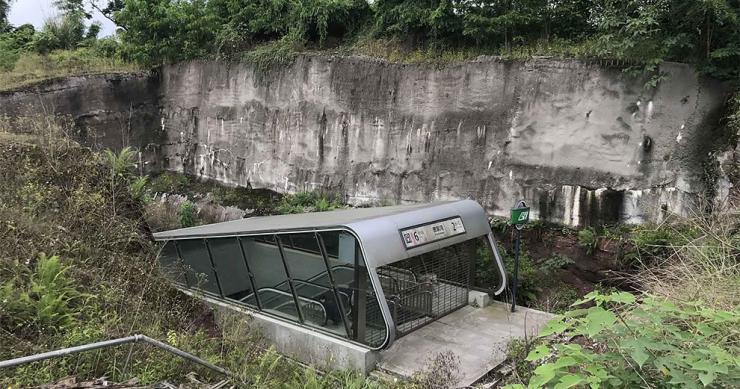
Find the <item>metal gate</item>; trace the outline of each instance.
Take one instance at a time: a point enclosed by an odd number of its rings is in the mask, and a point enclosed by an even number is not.
[[[468,304],[468,293],[471,285],[472,273],[479,243],[477,238],[416,256],[378,268],[377,272],[395,325],[398,337],[405,335],[423,326]]]

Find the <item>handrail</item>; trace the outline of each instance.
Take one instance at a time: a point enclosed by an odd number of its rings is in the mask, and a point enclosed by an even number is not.
[[[315,280],[323,276],[328,275],[328,271],[324,271],[315,275],[304,281],[305,282],[310,282]],[[355,269],[351,266],[345,265],[336,265],[331,267],[331,271],[332,270],[339,268],[344,268],[352,270]],[[279,283],[274,286],[276,288],[287,283],[287,280]]]
[[[298,295],[299,302],[302,301],[308,305],[312,304],[318,306],[323,313],[323,317],[325,322],[327,319],[327,314],[326,309],[321,302],[310,298]],[[290,297],[291,299],[290,301],[286,301],[274,308],[269,308],[265,307],[265,309],[273,309],[278,310],[278,308],[282,307],[289,303],[293,304],[295,303],[292,299],[293,295],[287,292],[271,288],[262,288],[257,291],[266,290]],[[300,309],[298,306],[296,309]]]
[[[210,369],[230,377],[240,379],[236,375],[229,371],[188,353],[162,342],[140,334],[137,334],[132,336],[110,340],[92,343],[84,345],[66,348],[53,351],[7,360],[0,361],[0,369],[12,367],[28,363],[35,362],[58,357],[62,357],[81,352],[89,351],[131,343],[144,342]]]

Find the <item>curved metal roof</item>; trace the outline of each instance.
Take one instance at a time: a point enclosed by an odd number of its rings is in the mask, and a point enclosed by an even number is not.
[[[472,200],[455,201],[371,208],[359,208],[333,211],[247,218],[233,221],[155,233],[154,238],[159,241],[170,240],[220,237],[334,229],[347,229],[355,234],[363,247],[367,266],[372,268],[391,263],[490,233],[490,227],[484,210],[478,203]],[[417,247],[406,249],[399,231],[411,227],[451,218],[461,217],[466,233],[447,238]]]

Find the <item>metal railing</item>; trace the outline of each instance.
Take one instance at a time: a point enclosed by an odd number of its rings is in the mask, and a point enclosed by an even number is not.
[[[143,342],[178,356],[239,381],[244,382],[230,371],[217,366],[198,357],[176,348],[167,344],[143,335],[137,334],[132,336],[82,345],[13,359],[0,361],[0,369],[13,367],[20,365],[54,358],[67,356],[73,354],[132,343]]]

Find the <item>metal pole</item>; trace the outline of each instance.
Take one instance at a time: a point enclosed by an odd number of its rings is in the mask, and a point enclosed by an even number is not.
[[[251,270],[243,244],[241,237],[237,237],[237,241],[239,245],[243,260],[245,264],[255,300],[258,310],[262,311],[262,307],[257,288],[255,279],[254,274]]]
[[[341,315],[343,324],[348,338],[352,336],[351,329],[347,321],[346,315],[333,275],[333,271],[328,259],[328,256],[323,239],[324,238],[314,231],[314,236],[319,246],[319,250],[323,258],[327,272],[327,273],[340,315]],[[349,303],[352,304],[351,300]]]
[[[98,342],[85,345],[72,347],[58,350],[4,361],[0,361],[0,369],[7,368],[19,365],[58,357],[62,357],[76,353],[116,346],[129,343],[144,342],[198,364],[227,376],[237,378],[234,374],[229,371],[212,364],[204,360],[164,343],[143,335],[138,334],[132,336],[116,339]]]
[[[515,253],[514,274],[512,282],[512,299],[511,312],[516,312],[516,296],[518,280],[519,261],[520,249],[521,229],[518,228],[516,229],[517,233],[515,243]]]
[[[289,286],[295,302],[297,314],[300,323],[304,325],[304,318],[301,309],[299,296],[296,290],[285,256],[284,250],[282,245],[280,236],[274,233],[273,238],[276,243],[284,268]]]

